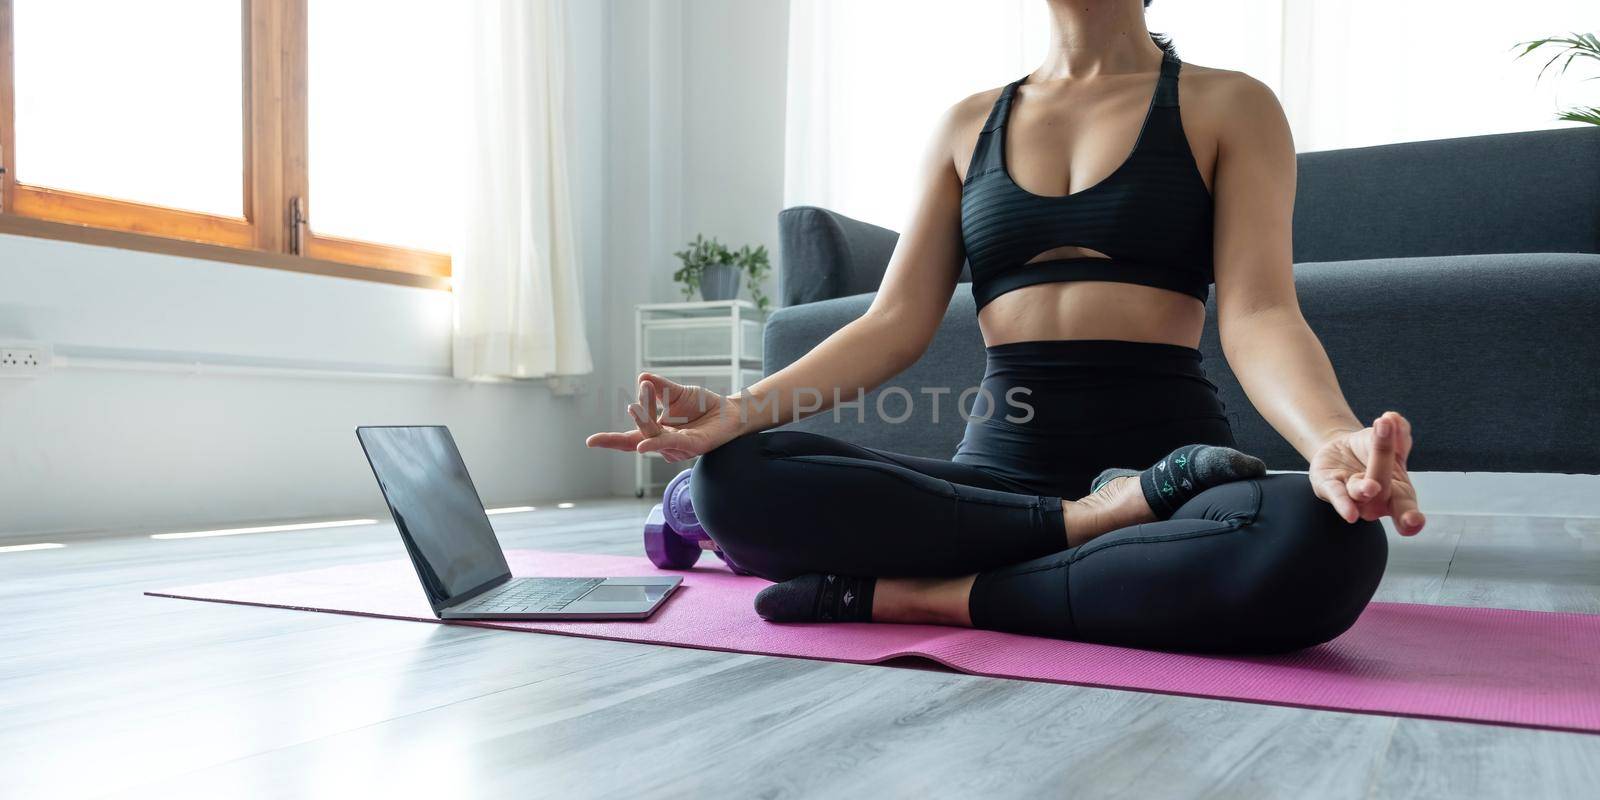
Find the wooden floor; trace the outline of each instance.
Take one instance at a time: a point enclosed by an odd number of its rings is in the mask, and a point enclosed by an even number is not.
[[[1332,797],[1594,797],[1600,784],[1600,736],[1318,711],[974,677],[926,668],[848,665],[145,597],[144,589],[404,555],[391,526],[162,541],[130,536],[75,541],[65,549],[0,555],[0,797],[25,798],[94,796],[233,797],[821,796],[862,798],[911,796]],[[1415,540],[1392,539],[1392,564],[1379,599],[1600,613],[1600,521],[1431,515],[1429,528]],[[642,502],[607,500],[495,519],[506,546],[638,554]]]

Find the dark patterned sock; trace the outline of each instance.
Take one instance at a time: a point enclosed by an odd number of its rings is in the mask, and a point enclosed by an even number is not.
[[[1202,491],[1213,486],[1263,475],[1266,468],[1260,459],[1229,447],[1194,444],[1177,448],[1148,469],[1141,471],[1118,468],[1107,469],[1093,480],[1091,494],[1112,479],[1127,475],[1138,475],[1143,495],[1159,521],[1168,519],[1186,502]]]
[[[1140,474],[1139,470],[1122,468],[1108,468],[1100,473],[1091,483],[1091,489],[1089,494],[1093,494],[1099,491],[1107,483],[1116,478],[1128,476],[1136,476]]]
[[[870,622],[876,578],[813,574],[807,574],[767,587],[756,596],[754,603],[758,615],[767,620],[775,622]]]

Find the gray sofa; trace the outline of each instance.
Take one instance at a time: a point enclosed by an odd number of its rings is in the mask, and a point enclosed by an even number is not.
[[[1295,277],[1302,310],[1328,352],[1347,398],[1364,421],[1392,407],[1413,421],[1416,449],[1409,465],[1415,470],[1600,473],[1600,128],[1571,128],[1301,154],[1294,224]],[[780,308],[771,316],[765,336],[765,369],[770,373],[792,362],[869,307],[898,234],[815,207],[797,207],[780,213]],[[900,452],[937,457],[951,456],[965,426],[950,394],[979,385],[985,354],[968,285],[959,287],[936,339],[921,360],[866,399],[866,409],[820,414],[791,426]],[[1305,461],[1254,411],[1225,361],[1216,333],[1214,291],[1201,346],[1209,379],[1218,385],[1240,445],[1277,469],[1305,469]],[[872,411],[881,397],[890,418],[906,413],[909,392],[911,417],[891,425]]]

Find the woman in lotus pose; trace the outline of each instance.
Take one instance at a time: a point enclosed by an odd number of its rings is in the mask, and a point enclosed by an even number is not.
[[[1168,42],[1147,32],[1140,0],[1049,0],[1054,36],[1045,63],[1013,84],[966,98],[946,113],[922,162],[919,197],[871,308],[791,365],[732,397],[642,374],[639,402],[628,407],[637,430],[591,435],[590,446],[700,458],[692,480],[693,504],[708,533],[734,563],[776,583],[759,594],[755,610],[768,620],[936,623],[1148,648],[1251,653],[1286,651],[1322,643],[1346,631],[1372,597],[1387,562],[1383,515],[1405,536],[1425,525],[1406,471],[1411,425],[1392,410],[1365,426],[1352,414],[1321,345],[1299,311],[1291,268],[1291,225],[1296,163],[1290,131],[1272,91],[1242,73],[1183,64]],[[979,404],[951,461],[867,449],[807,432],[764,430],[862,394],[910,366],[930,344],[966,259],[988,358]],[[1198,347],[1213,283],[1223,352],[1255,408],[1309,461],[1309,474],[1265,474],[1262,462],[1239,451]]]

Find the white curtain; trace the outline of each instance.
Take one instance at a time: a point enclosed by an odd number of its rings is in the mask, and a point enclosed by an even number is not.
[[[1554,51],[1514,61],[1514,43],[1576,31],[1600,33],[1600,0],[1523,0],[1511,3],[1465,4],[1455,0],[1318,0],[1314,2],[1287,0],[1284,5],[1284,40],[1304,43],[1285,54],[1281,95],[1301,150],[1315,150],[1570,126],[1554,120],[1559,108],[1577,104],[1600,105],[1600,82],[1579,80],[1598,73],[1579,69],[1558,80],[1552,70],[1543,81],[1535,82],[1540,66]]]
[[[457,378],[540,378],[588,374],[594,368],[585,333],[567,170],[565,17],[563,0],[474,0],[468,144],[464,178],[463,228],[453,262],[455,308],[454,371]]]
[[[964,96],[1012,81],[1030,71],[1042,56],[1048,33],[1043,0],[873,0],[869,1],[791,0],[786,125],[785,206],[818,205],[888,227],[903,229],[918,160],[942,112]]]
[[[1567,32],[1600,30],[1600,3],[1595,0],[1538,0],[1493,4],[1492,13],[1447,0],[1155,0],[1146,15],[1149,29],[1170,34],[1184,61],[1246,72],[1278,93],[1301,151],[1564,126],[1553,118],[1562,105],[1600,105],[1600,81],[1533,81],[1539,67],[1532,59],[1513,61],[1510,47],[1519,40]],[[791,0],[785,187],[785,205],[818,205],[898,230],[911,208],[916,164],[942,112],[963,96],[1012,81],[1038,66],[1046,49],[1049,26],[1045,0]]]

